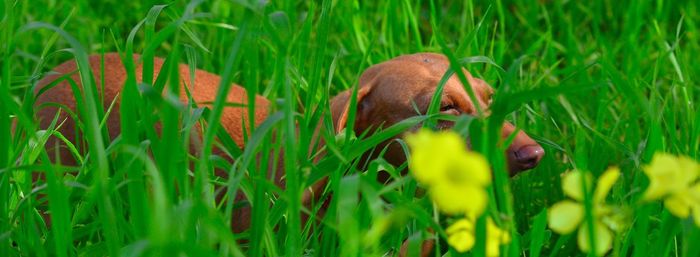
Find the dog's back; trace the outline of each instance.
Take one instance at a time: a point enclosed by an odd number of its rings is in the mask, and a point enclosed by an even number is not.
[[[42,129],[47,128],[59,110],[59,106],[64,106],[78,117],[71,117],[65,109],[61,110],[61,116],[58,123],[65,121],[59,130],[70,142],[75,142],[80,136],[80,131],[76,129],[76,119],[80,117],[79,113],[76,108],[76,103],[73,90],[69,82],[65,80],[58,82],[55,86],[41,90],[56,80],[67,74],[73,73],[69,76],[82,90],[82,86],[75,61],[70,60],[54,68],[52,73],[40,81],[36,91],[41,93],[36,98],[37,114]],[[127,73],[118,53],[108,53],[103,56],[99,55],[93,55],[89,57],[90,68],[103,101],[103,108],[107,109],[116,97],[115,104],[106,120],[106,126],[112,139],[119,135],[120,131],[119,107],[121,103],[119,95],[127,77]],[[214,102],[220,82],[220,77],[202,70],[196,69],[194,76],[194,84],[190,84],[190,70],[187,65],[179,64],[179,71],[181,89],[179,97],[182,102],[188,102],[188,97],[184,88],[186,85],[194,101],[200,106],[205,106]],[[240,148],[244,144],[244,126],[247,130],[249,126],[243,125],[248,123],[248,108],[240,105],[247,105],[248,96],[245,89],[237,85],[233,85],[228,93],[227,102],[234,105],[224,109],[221,119],[221,124]],[[267,116],[269,101],[261,96],[255,96],[255,121],[256,125],[263,121]],[[63,149],[58,152],[63,163],[74,163],[74,159],[70,152]],[[159,58],[155,58],[153,79],[157,78],[165,60]],[[53,138],[47,143],[50,149],[56,146],[65,147],[59,140]],[[135,75],[140,84],[142,76],[142,65],[137,63]],[[139,62],[139,55],[133,56],[135,62]]]

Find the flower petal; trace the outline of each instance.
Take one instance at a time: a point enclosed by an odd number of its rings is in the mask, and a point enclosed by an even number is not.
[[[433,132],[426,130],[420,130],[418,133],[410,134],[405,137],[407,143],[411,149],[411,155],[409,161],[409,166],[412,173],[417,182],[428,185],[439,175],[438,172],[443,170],[440,166],[443,162],[438,158],[435,155],[431,148],[431,137],[433,136]]]
[[[678,194],[674,194],[667,198],[664,202],[664,206],[675,216],[682,218],[687,218],[690,213],[690,201],[689,197],[691,197],[686,193],[680,193]]]
[[[469,180],[473,183],[482,186],[488,186],[491,182],[491,170],[489,166],[488,162],[484,156],[480,154],[475,152],[468,151],[463,154],[463,158],[460,164],[464,166],[468,172],[469,176]]]
[[[433,184],[442,183],[451,183],[457,185],[487,187],[491,182],[491,172],[486,159],[480,153],[466,151],[443,154],[445,161],[445,170],[441,179],[444,181],[434,181]]]
[[[700,183],[695,184],[690,190],[690,194],[692,198],[691,209],[694,221],[697,227],[700,227]]]
[[[684,182],[688,186],[695,182],[698,177],[700,177],[700,165],[694,160],[686,156],[678,156],[678,163],[680,167],[681,175],[680,180]]]
[[[649,185],[645,191],[643,195],[642,199],[649,201],[650,200],[654,200],[659,199],[666,195],[668,191],[668,187],[656,179],[649,177],[650,181]]]
[[[594,217],[599,217],[600,221],[601,222],[612,231],[617,233],[621,233],[625,231],[628,227],[627,226],[629,222],[629,218],[625,212],[621,208],[616,210],[611,210],[607,213],[603,215],[599,215]],[[609,208],[608,206],[604,208]]]
[[[597,256],[604,256],[605,253],[611,249],[612,245],[612,233],[605,225],[600,222],[595,222],[594,229],[595,234],[594,234],[596,253]],[[578,243],[579,247],[582,251],[587,253],[591,250],[590,237],[588,225],[584,223],[579,230],[578,237]]]
[[[505,244],[510,242],[510,234],[506,231],[503,230],[496,225],[490,217],[487,221],[487,237],[486,246],[487,256],[491,257],[495,257],[500,256],[500,245]]]
[[[582,180],[584,176],[587,188],[591,191],[592,185],[592,178],[589,173],[585,173],[575,170],[566,174],[565,174],[562,180],[562,188],[565,194],[566,195],[574,199],[579,201],[583,201],[584,197],[584,191],[582,185]]]
[[[584,211],[584,207],[580,204],[573,201],[568,200],[564,200],[553,205],[549,210],[548,220],[549,226],[552,230],[560,234],[568,234],[572,232],[576,229],[583,219]]]
[[[486,243],[486,256],[491,257],[496,257],[500,256],[500,242],[497,240],[488,240]]]
[[[620,176],[620,169],[617,167],[609,167],[598,179],[597,186],[595,190],[593,199],[594,203],[602,203],[605,199],[610,190]]]
[[[411,155],[409,161],[409,167],[415,179],[421,184],[430,185],[439,180],[444,179],[446,171],[455,165],[455,160],[461,160],[465,159],[464,155],[467,151],[464,141],[457,133],[452,131],[435,132],[425,129],[423,129],[416,133],[407,135],[405,139],[411,150]]]
[[[409,167],[415,180],[420,183],[426,185],[430,185],[441,176],[441,172],[445,170],[442,163],[438,161],[432,156],[423,151],[414,151],[411,156],[409,162]]]
[[[510,234],[508,231],[504,230],[497,226],[495,222],[490,218],[488,218],[487,221],[487,235],[490,239],[488,240],[492,239],[500,244],[510,243],[509,242],[511,241]]]
[[[453,224],[448,227],[445,231],[447,234],[450,234],[458,232],[462,230],[473,231],[475,226],[474,222],[468,219],[464,218],[457,220],[454,224]]]
[[[474,224],[470,221],[466,219],[460,219],[452,225],[445,230],[448,235],[448,243],[459,252],[465,252],[473,248],[475,242],[474,231]]]
[[[456,185],[448,182],[433,185],[429,190],[430,196],[440,210],[444,213],[452,215],[461,214],[473,215],[473,217],[479,217],[484,211],[488,201],[488,196],[483,188],[475,186]]]
[[[648,200],[652,200],[661,198],[670,193],[673,193],[686,187],[688,184],[683,177],[684,177],[679,158],[667,153],[655,153],[650,164],[642,167],[644,172],[650,180],[649,186],[644,194],[643,199]]]

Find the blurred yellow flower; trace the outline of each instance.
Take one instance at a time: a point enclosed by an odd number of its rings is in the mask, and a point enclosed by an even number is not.
[[[448,243],[459,252],[465,252],[471,250],[475,243],[475,223],[470,219],[464,218],[459,220],[449,227],[447,228],[446,232],[448,235]],[[491,218],[487,218],[486,238],[486,248],[487,256],[491,257],[500,256],[500,245],[509,243],[511,239],[508,232],[501,229],[495,224]]]
[[[495,257],[500,256],[500,245],[509,243],[511,240],[510,235],[508,232],[501,229],[489,218],[487,221],[487,235],[486,248],[487,256],[491,257]]]
[[[472,249],[475,243],[475,224],[470,220],[464,218],[459,220],[447,228],[446,231],[448,238],[447,240],[449,244],[459,252],[464,252],[468,251]]]
[[[585,211],[583,202],[585,193],[583,183],[590,188],[593,184],[593,180],[589,174],[575,170],[566,174],[563,179],[562,184],[564,193],[574,200],[563,200],[553,205],[549,210],[548,220],[549,226],[552,230],[560,234],[568,234],[579,228],[578,233],[578,243],[579,247],[582,251],[587,253],[591,250],[591,246],[588,223],[584,222]],[[612,246],[612,241],[613,235],[611,229],[615,229],[621,227],[617,224],[607,224],[617,220],[612,213],[611,208],[604,203],[606,197],[612,187],[620,175],[619,167],[611,167],[601,175],[593,192],[592,202],[595,238],[595,251],[598,256],[605,254]]]
[[[642,167],[644,172],[650,180],[649,186],[643,196],[643,200],[649,200],[664,199],[664,206],[674,215],[681,218],[686,218],[692,213],[696,225],[700,228],[700,180],[700,164],[690,158],[683,156],[677,157],[673,155],[665,153],[658,153],[654,155],[650,164]]]
[[[491,175],[488,163],[484,157],[477,153],[468,151],[462,138],[456,133],[452,131],[435,132],[424,129],[417,133],[406,136],[406,140],[411,150],[411,157],[409,161],[409,167],[416,181],[427,186],[430,197],[441,211],[447,214],[467,214],[477,216],[482,214],[488,202],[488,196],[484,188],[491,183]]]

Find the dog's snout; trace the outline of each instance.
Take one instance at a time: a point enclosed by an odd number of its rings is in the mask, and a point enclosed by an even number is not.
[[[514,160],[513,164],[516,167],[511,167],[512,170],[517,171],[521,171],[531,169],[537,166],[544,154],[544,149],[539,145],[528,145],[520,148],[512,152],[512,156]]]

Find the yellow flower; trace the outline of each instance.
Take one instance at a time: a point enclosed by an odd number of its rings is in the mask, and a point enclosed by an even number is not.
[[[700,180],[700,164],[690,158],[683,156],[678,157],[665,153],[658,153],[654,155],[650,164],[642,167],[644,172],[649,178],[650,184],[643,196],[643,200],[649,200],[664,199],[664,206],[674,215],[681,218],[686,218],[692,213],[696,225],[700,228]]]
[[[447,228],[446,232],[448,235],[448,243],[459,252],[465,252],[471,250],[475,243],[475,225],[473,221],[467,218],[464,218],[459,220],[449,227]],[[487,236],[486,245],[487,256],[491,257],[500,255],[500,245],[510,243],[510,234],[496,226],[492,219],[488,217],[487,221],[486,238]]]
[[[440,210],[448,214],[468,214],[478,216],[482,214],[487,204],[488,198],[485,188],[491,181],[490,169],[485,158],[479,154],[467,150],[464,141],[457,133],[450,131],[433,132],[425,129],[415,134],[407,135],[406,141],[411,149],[411,157],[409,161],[409,167],[416,181],[427,186],[431,198]]]
[[[459,220],[445,230],[448,236],[448,243],[459,252],[465,252],[472,249],[475,243],[475,224],[470,220],[465,218]]]
[[[487,235],[486,248],[487,256],[492,257],[500,256],[500,245],[509,243],[511,240],[510,235],[508,232],[501,229],[489,218],[487,221]]]
[[[585,211],[583,203],[584,198],[583,181],[590,189],[593,180],[590,176],[579,171],[574,171],[565,175],[562,182],[563,190],[565,194],[575,200],[564,200],[553,205],[549,210],[548,220],[550,229],[560,234],[569,234],[579,227],[578,236],[578,243],[579,247],[582,251],[587,253],[591,250],[591,246],[588,223],[584,222]],[[595,240],[595,251],[598,256],[602,256],[611,248],[613,235],[611,229],[620,227],[616,224],[607,224],[616,220],[609,206],[604,204],[605,198],[612,187],[619,177],[620,173],[619,168],[613,167],[607,170],[600,177],[598,181],[597,186],[594,190],[592,199]]]

